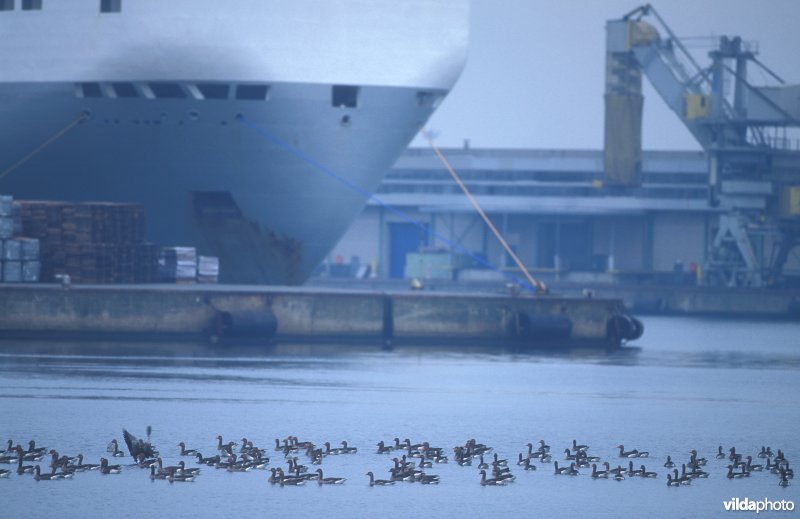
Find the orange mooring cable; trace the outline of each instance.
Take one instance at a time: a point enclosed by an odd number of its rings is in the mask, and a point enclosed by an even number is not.
[[[420,126],[420,132],[426,139],[433,150],[467,198],[500,243],[504,249],[514,261],[531,284],[536,287],[538,292],[543,293],[547,291],[546,287],[543,282],[533,278],[527,269],[511,248],[480,206],[449,162],[434,143],[432,138],[424,128]]]
[[[0,175],[0,179],[1,179],[12,172],[39,153],[59,139],[89,117],[88,112],[82,112],[79,116],[55,134],[46,140],[32,151],[5,170]]]

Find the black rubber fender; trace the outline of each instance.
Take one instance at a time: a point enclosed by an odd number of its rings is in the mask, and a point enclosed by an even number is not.
[[[639,319],[625,314],[616,314],[608,320],[606,334],[608,338],[619,340],[624,340],[628,341],[640,338],[644,332],[644,325]]]
[[[633,335],[627,340],[635,340],[641,338],[644,332],[644,325],[641,320],[635,317],[630,316],[631,321],[634,326]]]
[[[238,311],[235,312],[223,311],[217,311],[215,315],[215,335],[220,338],[271,338],[276,334],[278,327],[278,320],[274,313],[269,309],[262,309],[258,310]]]
[[[628,340],[628,337],[633,336],[634,327],[633,323],[629,316],[622,314],[618,314],[613,316],[608,320],[606,334],[608,338],[619,340]]]

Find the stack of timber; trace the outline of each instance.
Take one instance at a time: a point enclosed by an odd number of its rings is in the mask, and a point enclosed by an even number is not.
[[[6,283],[33,282],[38,282],[40,275],[40,245],[38,239],[21,236],[21,207],[11,196],[0,195],[0,282]]]
[[[161,256],[159,260],[159,268],[161,281],[179,283],[192,283],[196,281],[198,269],[196,249],[193,247],[181,247],[175,246],[161,248]]]
[[[158,250],[155,245],[144,241],[144,210],[140,204],[93,202],[76,203],[56,201],[20,201],[23,233],[40,240],[42,268],[41,279],[50,282],[55,281],[61,276],[68,275],[72,283],[144,283],[156,281]]]
[[[217,257],[209,256],[198,256],[197,271],[197,281],[200,283],[217,283],[219,274],[219,260]]]

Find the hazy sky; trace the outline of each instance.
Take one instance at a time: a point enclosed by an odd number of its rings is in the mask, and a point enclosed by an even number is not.
[[[470,51],[466,67],[458,83],[428,123],[428,128],[439,133],[436,142],[442,146],[461,146],[465,138],[469,138],[473,147],[527,148],[601,148],[603,141],[603,106],[605,51],[605,21],[620,17],[642,3],[631,0],[472,0]],[[666,0],[651,3],[678,36],[740,35],[743,39],[758,42],[760,47],[759,59],[790,83],[800,83],[800,0]],[[645,79],[644,96],[643,146],[647,149],[700,149],[693,138]],[[708,64],[707,49],[692,49],[702,67]],[[413,146],[428,145],[417,137]]]

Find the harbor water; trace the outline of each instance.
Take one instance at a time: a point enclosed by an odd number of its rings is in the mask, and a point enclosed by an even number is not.
[[[800,481],[781,488],[776,475],[762,471],[741,479],[726,479],[728,459],[716,459],[718,445],[753,457],[753,463],[767,463],[756,455],[763,445],[782,450],[792,465],[800,458],[800,323],[661,317],[649,317],[643,338],[617,352],[577,351],[562,354],[461,348],[456,344],[433,347],[404,347],[389,351],[368,347],[253,345],[240,347],[185,344],[83,344],[0,342],[0,442],[36,443],[70,456],[83,453],[87,462],[97,463],[112,438],[122,442],[122,428],[143,437],[148,426],[167,466],[184,459],[189,467],[198,467],[193,458],[179,458],[178,441],[209,456],[216,454],[217,436],[240,443],[243,436],[266,449],[272,467],[286,467],[283,454],[274,450],[275,439],[293,435],[302,440],[337,447],[345,439],[358,453],[326,457],[320,466],[326,476],[347,477],[344,485],[283,487],[268,484],[269,470],[232,473],[205,466],[194,483],[153,481],[127,457],[112,459],[123,466],[122,474],[77,473],[72,480],[36,482],[29,473],[0,480],[0,494],[8,517],[102,516],[107,517],[222,517],[245,516],[390,517],[584,516],[705,517],[726,515],[723,501],[738,498],[799,501]],[[536,462],[537,471],[525,471],[514,463],[530,441],[536,446],[544,439],[561,467],[565,450],[576,440],[613,467],[629,463],[618,455],[618,445],[649,452],[649,457],[632,460],[659,474],[655,479],[593,480],[585,467],[577,477],[555,476],[553,464]],[[369,487],[367,472],[386,480],[395,454],[376,454],[377,441],[393,444],[394,437],[445,448],[451,461],[425,470],[442,478],[439,485],[400,482],[390,487]],[[452,449],[472,438],[493,448],[500,458],[507,458],[516,482],[502,487],[481,487],[477,459],[470,467],[455,464]],[[677,488],[667,487],[666,455],[678,464],[687,463],[692,449],[707,460],[708,477]],[[301,453],[298,460],[316,470]]]

